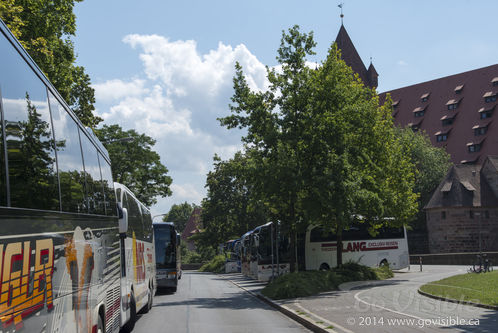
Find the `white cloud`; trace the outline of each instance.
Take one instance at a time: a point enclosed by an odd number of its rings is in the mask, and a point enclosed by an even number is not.
[[[397,65],[400,66],[406,66],[409,64],[403,60],[398,60]]]
[[[132,34],[122,40],[138,51],[143,64],[143,73],[131,73],[135,78],[131,80],[117,78],[95,85],[98,110],[106,124],[118,123],[125,129],[135,129],[156,139],[157,143],[154,148],[159,154],[163,163],[167,166],[173,179],[173,198],[158,199],[158,204],[152,210],[162,213],[168,210],[172,204],[184,201],[200,202],[205,193],[205,176],[212,166],[212,157],[216,153],[225,159],[230,157],[241,148],[240,137],[241,131],[229,130],[219,125],[217,118],[229,115],[228,105],[233,94],[232,82],[236,60],[242,65],[249,85],[253,90],[265,90],[268,86],[265,67],[243,44],[233,47],[219,42],[217,47],[204,54],[200,54],[195,41],[171,41],[167,38],[156,35],[140,35]]]
[[[125,82],[121,80],[115,79],[114,80],[110,80],[100,84],[93,84],[92,86],[95,90],[95,95],[96,99],[101,101],[110,102],[120,99],[127,96],[140,96],[149,91],[144,88],[145,80],[135,79],[129,82]]]

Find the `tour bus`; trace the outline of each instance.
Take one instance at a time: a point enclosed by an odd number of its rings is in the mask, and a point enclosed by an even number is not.
[[[139,311],[146,313],[151,309],[156,288],[156,273],[154,243],[152,217],[150,212],[135,196],[125,185],[115,182],[114,185],[117,201],[122,210],[127,221],[127,228],[126,233],[120,233],[120,244],[122,259],[121,286],[121,294],[123,301],[121,316],[121,323],[127,331],[132,331]]]
[[[374,238],[368,233],[367,224],[357,223],[347,230],[343,230],[342,238],[343,240],[343,262],[353,261],[366,266],[375,267],[387,264],[393,269],[401,269],[409,266],[409,256],[406,230],[404,227],[398,228],[382,228]],[[336,236],[333,232],[327,231],[318,226],[311,226],[307,229],[305,241],[305,260],[306,270],[323,270],[337,266],[337,260],[336,253],[337,249]]]
[[[223,244],[223,253],[226,259],[225,266],[225,273],[229,273],[240,272],[241,268],[240,255],[240,238],[235,240],[230,240]]]
[[[271,222],[265,224],[257,227],[251,232],[251,251],[250,276],[260,281],[267,281],[274,277],[290,272],[290,246],[289,237],[278,231],[278,224]]]
[[[176,232],[174,223],[170,222],[154,222],[153,224],[155,241],[156,267],[157,288],[168,288],[175,292],[177,291],[178,281],[182,276],[181,265],[180,234]]]
[[[240,252],[241,258],[241,273],[245,276],[249,277],[250,275],[251,250],[251,241],[252,243],[251,236],[253,230],[246,232],[245,234],[241,236],[241,248]]]
[[[119,222],[109,156],[106,150],[89,129],[85,128],[49,81],[0,19],[0,219],[2,223],[0,238],[0,323],[2,332],[118,332],[121,326],[120,317],[121,296],[120,291],[120,257]]]

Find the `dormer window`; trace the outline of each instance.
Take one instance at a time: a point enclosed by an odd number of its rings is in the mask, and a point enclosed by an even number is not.
[[[442,121],[442,126],[448,126],[453,124],[456,114],[452,115],[447,115],[443,116],[440,120]]]
[[[450,100],[446,103],[446,105],[448,110],[453,110],[458,108],[460,101],[461,100],[452,99]]]
[[[435,134],[437,142],[443,142],[447,141],[450,129],[449,130],[436,132]]]
[[[478,136],[485,135],[487,131],[489,123],[488,124],[482,125],[477,125],[473,127],[475,137],[476,136]]]
[[[491,81],[492,85],[494,86],[498,86],[498,77],[494,77]]]
[[[498,92],[486,92],[483,96],[484,100],[486,103],[495,102],[497,99]]]
[[[460,94],[462,92],[464,85],[462,84],[463,85],[458,85],[454,90],[456,94]]]
[[[476,152],[479,152],[480,151],[481,145],[479,144],[467,144],[468,150],[468,151],[472,153]]]
[[[393,109],[396,109],[397,108],[399,104],[399,100],[395,100],[397,101],[393,101],[392,105]]]
[[[424,107],[418,107],[416,108],[412,111],[415,117],[423,117],[425,113],[426,106],[422,106]]]
[[[490,108],[488,108],[482,107],[482,108],[477,111],[480,113],[480,119],[487,119],[492,117],[495,106],[494,106]]]
[[[429,97],[430,93],[425,93],[419,98],[421,98],[421,102],[427,102],[427,101]]]

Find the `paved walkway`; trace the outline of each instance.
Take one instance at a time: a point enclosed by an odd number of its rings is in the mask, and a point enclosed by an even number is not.
[[[396,273],[394,278],[382,281],[364,281],[347,283],[340,286],[341,290],[328,292],[309,297],[288,300],[272,301],[277,306],[299,316],[315,326],[314,331],[319,332],[344,332],[348,333],[357,332],[496,332],[498,325],[498,312],[490,310],[436,300],[418,294],[417,290],[423,284],[450,276],[465,273],[467,268],[463,266],[430,266],[426,265],[423,272],[418,272],[419,266],[412,266],[412,271],[404,271]],[[260,292],[266,284],[245,277],[240,274],[226,274],[225,277],[241,288],[261,298]]]

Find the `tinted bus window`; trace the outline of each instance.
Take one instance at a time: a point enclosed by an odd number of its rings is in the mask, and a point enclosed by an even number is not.
[[[134,232],[137,239],[143,239],[143,227],[141,213],[138,204],[134,198],[125,192],[124,195],[125,207],[127,207],[128,211],[129,231],[132,236]]]
[[[99,153],[99,158],[102,177],[102,181],[104,190],[104,198],[105,202],[104,203],[106,215],[111,216],[117,216],[116,205],[116,199],[113,182],[112,175],[111,167]]]
[[[330,231],[326,231],[322,228],[318,227],[311,229],[310,236],[310,242],[319,242],[336,241],[337,239],[336,235],[332,232]]]
[[[57,159],[59,174],[61,192],[62,210],[68,212],[87,213],[88,209],[85,201],[83,164],[77,124],[52,94],[49,94],[51,112],[54,125],[54,129],[57,151]]]
[[[145,241],[151,242],[152,240],[153,231],[152,222],[152,217],[150,211],[147,209],[142,204],[142,212],[143,222]]]
[[[83,154],[83,161],[85,172],[86,192],[89,211],[90,214],[98,214],[105,215],[104,204],[104,196],[102,184],[97,150],[83,131],[80,131],[80,137]]]
[[[156,258],[156,268],[160,269],[171,268],[176,268],[176,234],[171,226],[168,225],[164,226],[159,226],[155,225],[154,228],[155,248]]]
[[[3,112],[7,151],[11,206],[17,207],[53,210],[60,210],[58,185],[56,169],[54,143],[47,97],[47,92],[45,87],[27,64],[13,48],[2,37],[0,47],[2,54],[2,60],[0,64]]]

